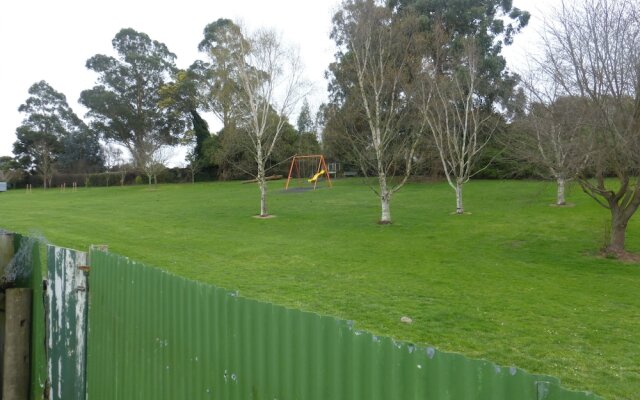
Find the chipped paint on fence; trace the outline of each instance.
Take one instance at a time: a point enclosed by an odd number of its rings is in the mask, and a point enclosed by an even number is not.
[[[184,279],[111,254],[92,252],[88,353],[88,400],[164,399],[285,400],[513,400],[595,400],[597,395],[563,389],[556,378],[529,374],[516,368],[500,367],[487,361],[471,360],[460,355],[441,352],[431,347],[422,347],[356,330],[350,322],[250,300],[216,287]]]
[[[87,253],[53,246],[48,246],[47,251],[48,266],[47,309],[47,346],[48,356],[47,365],[50,388],[50,400],[84,400],[86,391],[86,352],[87,280],[85,275],[78,267],[87,263]]]

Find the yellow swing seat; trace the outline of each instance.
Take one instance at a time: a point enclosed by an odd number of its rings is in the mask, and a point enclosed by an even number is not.
[[[319,172],[315,174],[312,178],[308,179],[309,184],[310,183],[313,183],[317,181],[318,178],[326,173],[325,170],[320,170]]]

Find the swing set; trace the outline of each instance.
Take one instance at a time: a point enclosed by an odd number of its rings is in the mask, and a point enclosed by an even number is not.
[[[297,182],[301,183],[309,187],[313,183],[313,189],[316,189],[318,181],[322,179],[326,181],[329,187],[332,187],[330,174],[334,172],[328,168],[323,155],[294,155],[292,159],[287,180],[285,187],[285,191],[289,189],[290,183],[293,177],[297,178]]]

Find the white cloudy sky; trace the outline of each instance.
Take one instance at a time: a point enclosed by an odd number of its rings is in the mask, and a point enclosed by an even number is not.
[[[111,40],[121,28],[130,27],[147,34],[153,39],[165,43],[178,58],[178,67],[186,67],[199,57],[197,50],[205,26],[221,17],[241,21],[250,29],[265,27],[275,28],[282,34],[285,41],[299,47],[306,66],[306,76],[315,83],[316,90],[311,102],[314,107],[326,99],[326,85],[323,74],[333,57],[333,44],[329,38],[332,14],[339,4],[340,0],[211,0],[207,1],[185,0],[178,1],[156,0],[114,0],[108,1],[82,0],[22,0],[0,2],[0,134],[0,155],[11,155],[15,129],[24,117],[16,111],[28,96],[28,88],[37,81],[46,80],[54,89],[65,94],[69,103],[79,116],[83,116],[86,111],[77,102],[81,91],[94,86],[96,75],[85,68],[85,60],[98,53],[112,55]],[[514,5],[532,12],[535,16],[526,31],[506,53],[509,60],[518,65],[522,63],[536,38],[535,32],[540,26],[539,10],[553,0],[537,1],[515,0]]]

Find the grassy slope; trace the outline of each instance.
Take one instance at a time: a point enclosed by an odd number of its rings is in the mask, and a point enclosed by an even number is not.
[[[110,250],[197,280],[240,291],[241,295],[354,320],[360,328],[410,341],[429,344],[439,348],[560,377],[567,386],[591,390],[610,399],[634,398],[640,385],[640,297],[640,267],[595,257],[595,252],[602,244],[607,212],[577,190],[569,197],[576,207],[562,209],[549,206],[553,199],[553,186],[544,183],[491,181],[473,182],[466,187],[466,205],[471,215],[453,216],[454,195],[445,184],[413,184],[400,191],[392,202],[393,226],[375,225],[380,210],[373,192],[356,180],[339,182],[335,189],[301,193],[281,193],[281,183],[273,183],[269,206],[277,218],[263,221],[249,217],[258,212],[258,191],[254,186],[229,183],[140,187],[81,189],[77,192],[38,191],[28,194],[18,190],[0,195],[0,226],[11,230],[44,234],[52,243],[83,249],[92,243],[109,243]],[[640,224],[637,217],[629,224],[628,249],[640,252]],[[415,320],[411,326],[398,322],[404,314]]]

